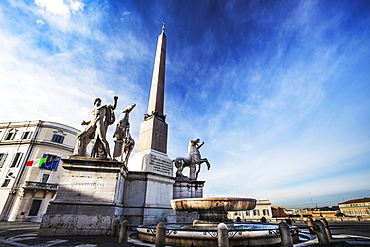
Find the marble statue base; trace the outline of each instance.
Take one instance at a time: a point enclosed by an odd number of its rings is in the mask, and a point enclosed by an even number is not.
[[[203,196],[203,189],[205,181],[197,181],[184,178],[178,179],[180,178],[176,178],[176,181],[173,187],[173,199],[192,198],[202,198]]]
[[[85,157],[71,156],[67,159],[63,159],[63,163],[64,172],[61,180],[59,189],[55,200],[51,201],[41,223],[38,235],[43,236],[74,235],[107,235],[111,233],[111,227],[114,219],[123,220],[123,207],[122,203],[125,180],[128,172],[121,162]]]
[[[176,178],[176,181],[173,187],[173,199],[194,198],[203,198],[203,189],[205,181],[199,181],[191,180],[187,178]],[[192,222],[197,219],[199,217],[197,212],[183,211],[176,211],[176,222],[180,223],[188,222]]]

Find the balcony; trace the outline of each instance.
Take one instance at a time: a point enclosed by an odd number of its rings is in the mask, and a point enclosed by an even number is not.
[[[53,191],[57,191],[59,186],[58,185],[58,184],[45,183],[37,182],[26,181],[26,183],[24,187],[23,187],[24,189],[37,190],[44,190]]]

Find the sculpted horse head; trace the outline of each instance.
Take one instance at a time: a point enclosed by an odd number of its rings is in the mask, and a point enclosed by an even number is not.
[[[195,152],[199,152],[198,148],[197,147],[197,146],[200,141],[199,137],[198,139],[190,140],[189,141],[188,149],[188,153]]]

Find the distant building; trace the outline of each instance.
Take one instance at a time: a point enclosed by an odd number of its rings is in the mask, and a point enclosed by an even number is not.
[[[319,207],[311,209],[299,209],[301,210],[295,209],[285,209],[285,212],[288,217],[301,217],[305,218],[307,217],[320,218],[324,217],[325,218],[335,218],[340,211],[338,206],[328,206],[324,207]]]
[[[346,216],[357,217],[370,217],[370,198],[363,198],[361,199],[357,199],[349,200],[344,202],[338,203],[341,213],[345,214]]]
[[[285,207],[281,207],[273,206],[275,207],[271,207],[272,215],[273,218],[285,218],[287,215],[285,211]]]
[[[242,222],[247,221],[254,221],[258,220],[259,222],[264,216],[267,221],[271,219],[272,218],[271,203],[268,199],[266,200],[257,200],[256,205],[256,206],[253,210],[237,211],[229,211],[228,214],[228,218],[233,220]]]
[[[77,129],[63,124],[52,122],[38,120],[36,121],[10,122],[0,123],[0,220],[11,221],[41,221],[43,214],[45,213],[50,200],[54,197],[58,189],[58,184],[63,171],[61,158],[65,158],[72,153],[76,142]]]

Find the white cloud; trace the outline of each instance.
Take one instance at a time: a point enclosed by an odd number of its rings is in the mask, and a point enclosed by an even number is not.
[[[45,22],[39,19],[40,20],[36,20],[36,23],[40,25],[45,25]]]
[[[87,27],[88,20],[85,20],[83,16],[74,17],[73,15],[77,14],[77,12],[83,11],[85,5],[82,1],[66,0],[35,0],[34,2],[37,7],[36,13],[45,21],[51,26],[54,27],[63,32],[68,32],[77,31],[80,33],[85,35],[90,33]]]
[[[65,5],[63,0],[35,0],[35,2],[34,3],[39,7],[46,10],[46,12],[50,13],[54,15],[59,15],[65,17],[69,17],[70,13],[70,9],[66,4]]]
[[[129,11],[124,11],[121,15],[121,19],[120,17],[121,22],[124,22],[126,17],[127,16],[131,14],[131,12]]]
[[[76,12],[80,10],[83,10],[85,5],[84,4],[84,3],[77,1],[71,1],[70,3],[70,7],[72,11],[72,12]]]
[[[74,13],[80,10],[83,10],[85,5],[82,2],[78,1],[68,0],[70,1],[60,0],[35,0],[35,4],[39,7],[46,10],[46,12],[50,13],[54,15],[59,15],[65,17],[69,17],[70,13],[72,12]]]

